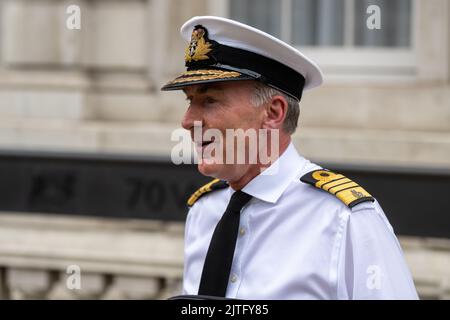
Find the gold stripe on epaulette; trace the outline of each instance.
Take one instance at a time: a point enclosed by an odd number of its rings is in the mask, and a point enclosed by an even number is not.
[[[334,173],[328,170],[320,169],[305,174],[300,181],[313,185],[318,188],[322,189],[334,195],[348,206],[351,208],[357,204],[366,201],[374,201],[374,198],[364,189],[355,182],[341,174]]]
[[[372,198],[372,197],[366,190],[359,186],[348,189],[346,189],[342,190],[335,194],[339,199],[349,206],[355,201],[367,198]],[[362,202],[363,201],[359,201],[358,203]],[[369,200],[371,199],[366,199]]]
[[[339,185],[335,187],[328,189],[330,190],[325,190],[331,193],[336,195],[339,192],[346,189],[354,187],[358,187],[359,185],[356,183],[352,181],[347,183],[346,183],[342,185]]]
[[[343,178],[331,181],[325,184],[322,184],[321,188],[322,188],[327,191],[331,189],[332,188],[351,182],[351,180],[347,178]]]
[[[221,180],[219,179],[215,179],[200,188],[195,192],[191,195],[187,202],[188,207],[189,206],[192,206],[203,194],[211,191],[211,186],[219,182]]]

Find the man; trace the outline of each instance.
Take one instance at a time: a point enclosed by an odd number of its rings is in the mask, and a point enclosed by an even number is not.
[[[182,121],[182,126],[190,131],[199,155],[198,169],[202,174],[216,178],[194,193],[188,201],[190,208],[186,221],[185,240],[184,294],[244,299],[417,299],[417,294],[399,244],[380,206],[374,198],[360,186],[346,177],[321,168],[300,156],[291,142],[291,134],[295,131],[299,115],[299,103],[303,90],[319,86],[322,81],[321,71],[314,63],[292,47],[261,31],[231,20],[215,17],[194,17],[181,27],[181,34],[189,43],[185,54],[186,72],[164,86],[162,90],[183,90],[190,104]],[[250,132],[268,132],[268,135],[256,135],[257,145],[246,144],[241,163],[236,160],[238,135],[226,135],[230,130]],[[258,152],[266,146],[268,161]],[[248,135],[243,138],[248,143],[252,136]],[[199,139],[196,134],[197,129],[203,134]],[[216,134],[207,134],[213,129]]]

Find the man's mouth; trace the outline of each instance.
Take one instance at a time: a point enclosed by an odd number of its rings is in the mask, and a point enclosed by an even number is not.
[[[202,147],[206,147],[204,146],[208,145],[214,141],[207,141],[202,143]]]
[[[196,143],[197,147],[201,148],[205,148],[208,145],[214,142],[215,139],[210,139],[212,140],[198,142]]]

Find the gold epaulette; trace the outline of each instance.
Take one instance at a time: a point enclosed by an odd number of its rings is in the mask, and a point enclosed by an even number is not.
[[[225,181],[219,179],[215,179],[200,188],[194,193],[190,196],[187,202],[187,204],[189,207],[193,206],[196,201],[205,194],[215,190],[226,188],[228,187],[228,183]]]
[[[351,208],[360,203],[367,201],[374,201],[374,199],[366,190],[350,179],[341,174],[339,174],[323,169],[319,169],[306,174],[300,178],[301,181],[307,183],[324,190],[334,195],[350,208]]]

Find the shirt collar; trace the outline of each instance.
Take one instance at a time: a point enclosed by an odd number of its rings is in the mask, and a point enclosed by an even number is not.
[[[242,190],[244,192],[254,197],[267,202],[276,203],[277,201],[290,184],[306,166],[308,161],[299,155],[293,143],[291,142],[288,147],[273,164],[249,182]]]

